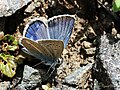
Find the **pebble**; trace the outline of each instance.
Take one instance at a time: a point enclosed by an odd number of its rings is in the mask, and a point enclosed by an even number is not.
[[[92,43],[85,41],[83,41],[82,44],[82,48],[88,49],[89,48],[92,46]]]
[[[85,49],[87,55],[95,54],[96,48],[96,47],[93,48]]]
[[[4,36],[4,32],[1,31],[0,34],[0,39]]]
[[[33,13],[31,12],[35,9],[35,5],[33,1],[29,6],[28,4],[28,6],[25,10],[25,12],[29,13]]]
[[[114,27],[112,30],[112,35],[114,35],[114,37],[117,33],[117,31]]]
[[[95,39],[96,35],[97,36],[92,27],[89,27],[86,33],[86,36],[90,39]]]
[[[120,34],[117,34],[117,38],[120,39]]]

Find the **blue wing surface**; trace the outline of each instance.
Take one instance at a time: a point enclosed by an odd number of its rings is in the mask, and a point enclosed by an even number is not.
[[[50,38],[50,39],[54,39],[63,40],[64,42],[64,46],[65,48],[67,44],[72,33],[72,30],[74,26],[74,22],[75,20],[74,16],[70,15],[61,15],[53,17],[48,20],[48,27]]]
[[[60,18],[54,18],[54,19],[49,21],[48,24],[49,29],[48,27],[50,38],[51,39],[58,39],[59,33],[59,23],[61,23],[57,20]]]
[[[54,29],[55,23],[52,22],[54,21],[50,21],[49,23],[48,21],[49,29],[48,27],[50,38],[51,39],[55,39]]]
[[[25,37],[35,41],[41,39],[48,39],[47,28],[48,27],[44,24],[45,23],[39,20],[35,20],[37,21],[31,21],[28,25],[27,24],[23,33],[23,37]]]
[[[67,29],[66,32],[67,30],[66,35],[62,36],[65,37],[63,39],[65,48],[66,46],[67,45],[69,40],[72,33],[72,32],[74,25],[74,20],[72,19],[70,19],[68,23],[65,25],[67,26],[66,29]]]

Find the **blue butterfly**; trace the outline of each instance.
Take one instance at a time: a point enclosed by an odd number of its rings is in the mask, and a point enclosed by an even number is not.
[[[52,65],[52,64],[57,62],[58,59],[61,55],[69,40],[72,33],[73,28],[74,26],[75,16],[73,15],[59,15],[48,19],[49,20],[45,20],[38,18],[36,18],[32,20],[26,26],[23,32],[23,36],[20,40],[20,44],[24,47],[23,50],[27,53],[41,60],[47,65]]]

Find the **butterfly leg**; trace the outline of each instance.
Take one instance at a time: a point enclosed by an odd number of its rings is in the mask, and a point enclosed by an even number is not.
[[[45,76],[47,76],[46,80],[50,78],[56,69],[56,63],[53,63],[48,70]],[[52,69],[51,73],[50,70],[50,69]]]
[[[56,68],[55,69],[55,65],[52,71],[49,76],[50,78],[51,76],[54,72]]]
[[[50,71],[50,69],[56,70],[55,69],[56,63],[53,63],[50,67],[47,72],[48,75]]]
[[[51,65],[47,72],[48,75],[50,71],[50,69],[53,69],[49,76],[50,78],[51,76],[54,72],[56,69],[56,67],[59,67],[62,63],[63,61],[64,60],[59,58],[56,62]]]
[[[51,65],[47,72],[47,75],[52,67],[53,70],[54,68],[53,72],[57,66],[58,68],[62,63],[63,61],[64,60],[59,58],[56,62]]]

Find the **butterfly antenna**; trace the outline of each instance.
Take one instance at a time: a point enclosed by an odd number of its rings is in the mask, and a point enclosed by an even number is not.
[[[42,62],[38,63],[31,67],[35,67],[45,62],[40,61]]]

